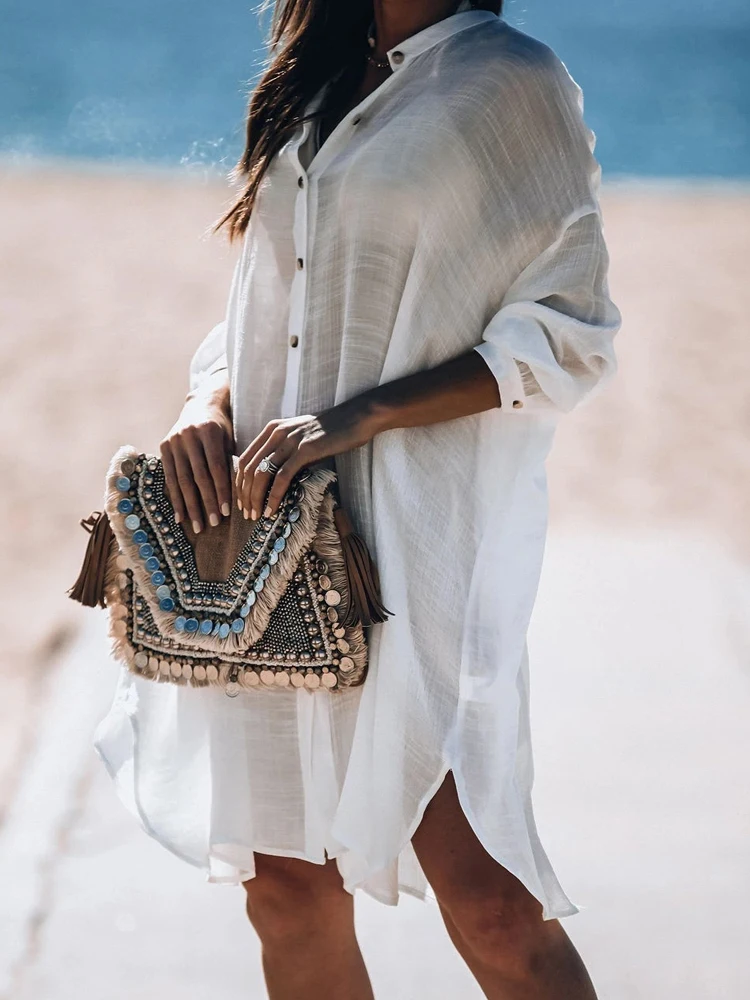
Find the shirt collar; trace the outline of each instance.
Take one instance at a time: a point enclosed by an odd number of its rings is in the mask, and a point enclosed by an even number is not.
[[[469,8],[469,0],[463,0],[455,13],[425,28],[406,39],[386,53],[392,69],[394,73],[408,64],[413,58],[462,31],[477,24],[493,20],[498,22],[502,18],[488,10]],[[329,80],[319,90],[306,106],[306,115],[312,114],[320,108],[328,88],[333,81]],[[304,124],[301,141],[306,139],[310,126],[309,121]]]
[[[491,11],[480,9],[461,9],[463,3],[457,12],[417,32],[389,50],[386,55],[394,72],[404,67],[417,56],[462,31],[477,24],[501,19]]]

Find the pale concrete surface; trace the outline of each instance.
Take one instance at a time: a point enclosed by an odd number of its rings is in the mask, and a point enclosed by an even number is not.
[[[589,964],[602,1000],[738,1000],[750,994],[750,966],[744,906],[750,888],[748,762],[750,754],[749,575],[710,545],[685,536],[615,537],[591,534],[551,538],[531,637],[533,715],[537,770],[535,804],[542,838],[566,890],[584,910],[564,923]],[[261,1000],[264,996],[257,942],[244,916],[241,888],[206,885],[202,876],[148,838],[116,799],[103,767],[90,748],[91,731],[110,700],[115,674],[102,655],[100,634],[93,626],[80,657],[63,664],[36,750],[0,840],[0,997],[4,1000],[160,1000],[181,999]],[[358,899],[359,934],[379,1000],[472,1000],[481,996],[449,944],[434,907],[405,898],[395,909]]]

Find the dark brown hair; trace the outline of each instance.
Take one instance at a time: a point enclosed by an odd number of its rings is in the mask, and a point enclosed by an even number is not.
[[[274,3],[269,42],[269,62],[249,101],[247,117],[245,150],[235,169],[235,175],[245,180],[245,188],[235,203],[216,225],[217,229],[226,225],[231,239],[241,235],[247,227],[259,185],[275,154],[305,119],[304,110],[310,100],[327,81],[339,77],[329,92],[325,106],[309,118],[321,116],[346,103],[359,82],[364,71],[368,29],[374,17],[373,0],[266,0],[265,9]],[[476,0],[471,6],[501,14],[502,0]]]

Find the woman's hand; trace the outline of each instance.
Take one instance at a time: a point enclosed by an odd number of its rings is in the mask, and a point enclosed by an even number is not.
[[[318,416],[306,415],[271,421],[240,456],[236,481],[238,504],[245,516],[256,520],[262,510],[267,517],[274,513],[293,478],[303,467],[363,445],[373,437],[377,429],[372,413],[361,403],[363,397],[353,400],[335,407]],[[260,471],[259,464],[266,457],[279,469],[276,473]],[[270,485],[270,494],[265,498]]]
[[[247,516],[257,519],[262,508],[267,490],[272,485],[263,513],[274,513],[295,474],[305,466],[363,445],[380,432],[398,428],[419,427],[475,414],[503,405],[496,380],[484,359],[474,350],[470,350],[435,367],[381,384],[317,416],[308,415],[271,421],[249,446],[240,458],[236,484],[239,504]],[[280,470],[275,474],[259,471],[259,465],[265,457]]]
[[[231,499],[231,457],[234,445],[228,382],[226,369],[206,379],[199,389],[189,395],[178,419],[160,446],[167,490],[174,509],[175,520],[179,523],[187,518],[191,521],[194,532],[198,533],[208,524],[214,527],[220,523],[220,515],[229,516]]]

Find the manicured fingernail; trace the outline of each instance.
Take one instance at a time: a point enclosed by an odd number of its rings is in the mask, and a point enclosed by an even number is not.
[[[243,508],[243,515],[244,519],[248,519],[249,515],[247,509]]]
[[[177,524],[181,523],[182,517],[182,515],[176,511],[174,513],[174,519]]]
[[[230,506],[228,502],[224,502],[221,507],[222,515],[226,517],[230,515]]]
[[[257,520],[257,512],[253,509],[252,508],[250,513],[252,521],[253,520]]]
[[[270,505],[267,505],[264,511],[264,516],[268,518],[269,517],[271,517],[272,513],[272,509]]]
[[[200,522],[196,521],[193,521],[192,524],[193,530],[196,534],[200,533],[202,529],[201,526]]]
[[[209,521],[212,527],[218,526],[220,520],[219,516],[215,513],[211,513],[209,517]]]
[[[239,499],[238,498],[237,503],[238,509],[241,510],[243,509],[241,500]]]

